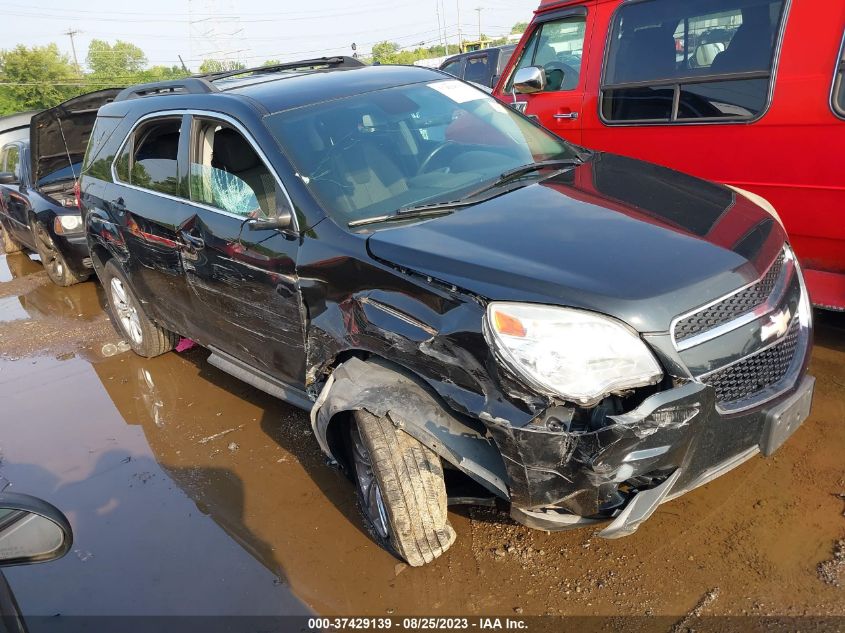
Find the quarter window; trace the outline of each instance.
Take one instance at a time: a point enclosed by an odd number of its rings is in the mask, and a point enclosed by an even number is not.
[[[135,131],[118,158],[115,165],[115,171],[118,179],[132,185],[170,195],[179,195],[178,176],[178,151],[180,139],[181,118],[149,121]]]
[[[543,23],[536,29],[527,43],[511,77],[507,89],[511,91],[513,78],[519,69],[531,66],[540,66],[545,70],[547,81],[546,92],[573,90],[578,86],[580,77],[586,26],[586,16],[578,15]]]
[[[837,64],[837,71],[835,76],[832,94],[832,106],[835,112],[841,117],[845,117],[845,38],[844,36]]]
[[[14,145],[11,145],[6,148],[5,155],[5,160],[4,171],[13,173],[19,182],[21,176],[20,169],[20,155],[18,146]]]
[[[241,217],[266,218],[276,216],[277,185],[274,177],[248,141],[235,129],[219,122],[208,120],[195,120],[191,165],[190,183],[191,199]]]
[[[603,80],[601,106],[603,118],[610,122],[644,121],[683,122],[706,120],[742,120],[757,117],[765,110],[771,83],[773,62],[784,9],[784,0],[728,0],[715,7],[700,0],[644,0],[624,5],[615,13]]]

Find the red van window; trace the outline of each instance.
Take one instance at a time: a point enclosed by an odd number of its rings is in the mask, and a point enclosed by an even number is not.
[[[506,90],[511,91],[511,82],[518,69],[530,66],[540,66],[545,69],[547,80],[546,92],[551,92],[575,89],[579,82],[586,26],[586,15],[574,15],[560,19],[546,22],[537,27],[524,49],[521,57],[512,74]]]
[[[601,113],[605,122],[686,122],[706,120],[748,120],[761,115],[767,107],[774,59],[783,15],[784,0],[643,0],[622,5],[614,16],[602,87]]]

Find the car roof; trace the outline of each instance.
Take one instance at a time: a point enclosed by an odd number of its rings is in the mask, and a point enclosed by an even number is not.
[[[187,94],[183,92],[168,94],[158,94],[114,102],[101,108],[101,115],[106,116],[123,113],[130,109],[136,112],[158,110],[171,107],[176,110],[194,107],[205,107],[225,99],[243,101],[268,113],[278,112],[398,86],[453,78],[437,70],[414,66],[383,65],[377,66],[362,66],[357,67],[295,71],[263,72],[250,75],[226,77],[213,80],[213,90],[202,94]]]

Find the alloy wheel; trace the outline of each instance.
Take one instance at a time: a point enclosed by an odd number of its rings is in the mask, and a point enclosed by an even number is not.
[[[112,304],[116,313],[115,315],[125,333],[130,337],[131,341],[137,345],[141,345],[143,337],[139,315],[133,301],[123,283],[118,277],[111,278],[110,287]]]

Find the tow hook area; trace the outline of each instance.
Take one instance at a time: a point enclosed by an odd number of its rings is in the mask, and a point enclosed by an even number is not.
[[[666,480],[657,487],[639,492],[631,499],[619,515],[605,528],[596,534],[602,538],[613,539],[624,537],[634,533],[643,522],[648,519],[665,499],[682,473],[682,469],[678,468]]]

